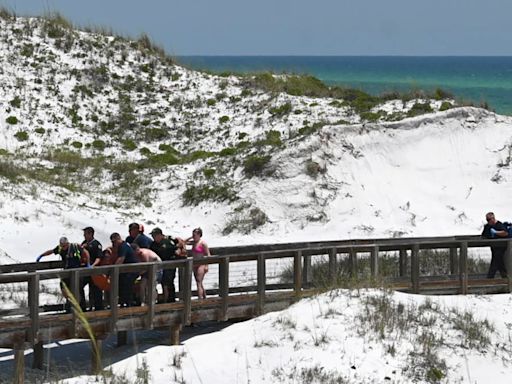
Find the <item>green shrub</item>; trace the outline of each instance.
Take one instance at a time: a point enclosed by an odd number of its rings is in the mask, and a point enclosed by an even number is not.
[[[238,198],[235,192],[231,189],[231,185],[227,184],[222,184],[220,185],[203,185],[199,186],[193,185],[188,185],[185,191],[182,195],[182,199],[184,204],[193,206],[197,205],[202,202],[207,201],[233,201]]]
[[[207,168],[203,169],[203,171],[204,176],[208,179],[211,179],[215,174],[215,169],[211,168]]]
[[[365,120],[369,122],[374,122],[378,121],[381,117],[385,116],[386,114],[384,111],[380,110],[377,112],[369,112],[371,111],[362,112],[359,114],[361,118],[361,119]]]
[[[18,123],[18,120],[16,116],[10,116],[6,118],[6,122],[11,125],[14,125]]]
[[[245,174],[250,177],[263,175],[265,170],[271,159],[271,156],[267,155],[263,156],[253,155],[246,158],[243,165]]]
[[[27,141],[29,137],[28,133],[25,131],[19,131],[14,135],[18,141]]]
[[[179,153],[175,148],[168,144],[162,143],[160,143],[158,149],[162,151],[169,152],[176,154],[180,154]]]
[[[83,144],[81,142],[77,141],[73,141],[71,144],[71,146],[77,149],[81,149],[83,146]]]
[[[308,160],[306,163],[306,174],[313,178],[316,178],[319,174],[323,172],[323,170],[319,163],[316,162],[311,160]]]
[[[220,156],[231,156],[236,154],[237,153],[237,149],[233,147],[225,147],[227,148],[223,148],[219,153]]]
[[[137,148],[137,144],[132,140],[131,139],[127,139],[123,141],[122,142],[122,147],[127,151],[132,151],[136,149]]]
[[[148,158],[141,163],[146,167],[151,168],[161,168],[166,166],[178,164],[179,160],[173,153],[169,152],[158,154],[150,154],[152,153],[147,154]]]
[[[157,141],[165,139],[168,137],[168,133],[166,129],[162,128],[146,128],[144,131],[145,140],[148,141]]]
[[[150,149],[146,147],[143,147],[139,150],[142,155],[148,157],[152,155],[152,153]]]
[[[106,143],[102,140],[97,139],[92,142],[92,147],[97,150],[103,151],[106,147]]]
[[[434,92],[433,98],[437,100],[449,99],[453,99],[453,94],[440,88],[436,88],[436,89]]]
[[[205,151],[201,150],[199,150],[190,153],[185,156],[184,161],[187,162],[192,162],[200,159],[204,159],[212,157],[216,155],[216,153],[214,152]]]
[[[243,140],[244,138],[248,136],[249,135],[245,132],[239,132],[238,134],[238,138],[239,140]]]
[[[45,133],[45,129],[41,127],[39,127],[35,129],[35,132],[39,134],[43,134]]]
[[[415,103],[407,113],[407,117],[412,117],[424,114],[433,112],[433,110],[430,105],[431,104],[427,102],[425,103]]]
[[[441,105],[439,109],[441,111],[445,111],[450,109],[454,107],[453,106],[450,102],[444,101]]]
[[[224,123],[228,122],[230,120],[229,116],[223,115],[225,116],[221,116],[219,119],[219,123],[223,124]]]
[[[208,106],[214,106],[216,103],[217,102],[216,99],[211,98],[209,99],[208,99],[206,103],[207,103]]]
[[[263,145],[267,145],[275,147],[281,146],[282,144],[281,137],[281,133],[278,131],[274,130],[270,130],[266,132],[266,136],[265,139],[257,142],[256,145],[260,146]]]
[[[19,96],[15,96],[9,103],[12,107],[16,108],[20,108],[21,104],[21,100]]]
[[[278,107],[274,107],[269,109],[269,112],[274,116],[283,116],[289,114],[292,110],[292,108],[291,103],[288,102]]]

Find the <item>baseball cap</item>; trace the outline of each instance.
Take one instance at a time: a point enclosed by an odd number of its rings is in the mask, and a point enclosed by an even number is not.
[[[82,229],[84,231],[91,232],[93,235],[94,233],[95,232],[93,227],[89,226]]]
[[[152,235],[161,235],[163,234],[162,230],[158,227],[156,227],[149,233]]]

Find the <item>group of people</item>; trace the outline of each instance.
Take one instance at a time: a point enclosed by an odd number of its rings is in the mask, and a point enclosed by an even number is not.
[[[128,226],[128,236],[123,240],[120,234],[115,232],[110,235],[111,245],[105,248],[94,236],[96,231],[90,226],[83,228],[84,240],[80,243],[72,243],[65,237],[61,237],[57,246],[44,252],[36,258],[38,263],[43,257],[50,255],[61,255],[64,269],[80,268],[87,267],[92,268],[100,266],[116,264],[129,264],[141,262],[157,262],[180,259],[188,256],[186,246],[191,245],[190,255],[196,260],[211,255],[207,244],[202,238],[203,234],[201,228],[194,229],[191,236],[186,239],[164,235],[162,230],[157,227],[150,232],[151,238],[145,234],[143,225],[134,222]],[[152,296],[148,288],[148,277],[146,273],[133,272],[119,273],[119,304],[125,308],[137,304],[145,305]],[[82,310],[104,310],[104,295],[108,294],[105,282],[109,277],[102,275],[93,275],[81,278],[79,285],[79,303]],[[167,268],[157,272],[157,282],[161,284],[163,293],[163,302],[176,302],[176,291],[174,283],[177,268]],[[207,297],[203,284],[203,279],[208,270],[208,265],[194,265],[193,271],[197,286],[198,297],[202,299]],[[61,279],[61,288],[67,300],[66,287],[70,287],[70,279]],[[89,286],[89,308],[87,305],[84,287]],[[138,295],[135,295],[134,285],[137,281],[139,285]],[[66,312],[71,311],[70,301],[66,300]]]

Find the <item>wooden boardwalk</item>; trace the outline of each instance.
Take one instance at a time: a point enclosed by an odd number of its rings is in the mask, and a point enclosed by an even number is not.
[[[21,283],[25,290],[28,305],[8,310],[0,310],[0,347],[13,349],[15,356],[15,383],[24,383],[24,350],[28,347],[33,348],[33,368],[43,368],[43,345],[48,342],[73,338],[91,338],[75,312],[69,314],[57,311],[55,306],[40,305],[40,297],[45,292],[41,289],[43,281],[65,278],[70,279],[72,292],[78,297],[80,278],[98,274],[109,274],[112,280],[107,310],[84,313],[99,345],[110,334],[117,333],[119,345],[125,343],[128,330],[154,329],[169,329],[169,344],[179,344],[180,332],[183,326],[204,321],[223,321],[249,318],[285,308],[303,297],[311,296],[326,288],[338,286],[341,278],[357,280],[371,285],[378,284],[406,292],[428,294],[454,294],[511,292],[512,285],[510,279],[486,279],[485,275],[469,273],[468,250],[496,245],[507,246],[506,259],[508,271],[512,270],[512,239],[488,240],[473,236],[453,236],[449,237],[371,239],[226,247],[212,249],[213,256],[199,261],[190,259],[153,263],[107,266],[85,269],[62,270],[60,262],[13,264],[0,266],[0,285]],[[119,274],[126,272],[147,272],[152,295],[147,306],[118,308]],[[178,272],[178,303],[156,304],[155,277],[157,269],[177,268]],[[193,265],[206,264],[218,265],[218,282],[214,288],[207,290],[208,298],[204,300],[194,299]],[[269,282],[267,267],[274,260],[287,260],[291,267],[289,277],[277,282]],[[252,268],[256,276],[256,284],[235,280],[231,271],[239,266],[248,269]],[[433,257],[432,250],[444,250],[440,260],[435,261],[445,273],[431,274],[422,267]],[[92,372],[102,369],[99,362],[93,359]]]

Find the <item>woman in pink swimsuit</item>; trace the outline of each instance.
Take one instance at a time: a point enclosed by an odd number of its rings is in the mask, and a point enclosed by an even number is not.
[[[209,249],[206,243],[202,238],[202,232],[201,228],[197,228],[193,230],[192,235],[187,241],[188,244],[192,244],[192,248],[191,252],[194,259],[201,259],[208,256],[211,256]],[[193,271],[196,282],[198,296],[201,300],[206,298],[206,292],[203,286],[203,280],[205,275],[208,271],[208,264],[193,266]]]

